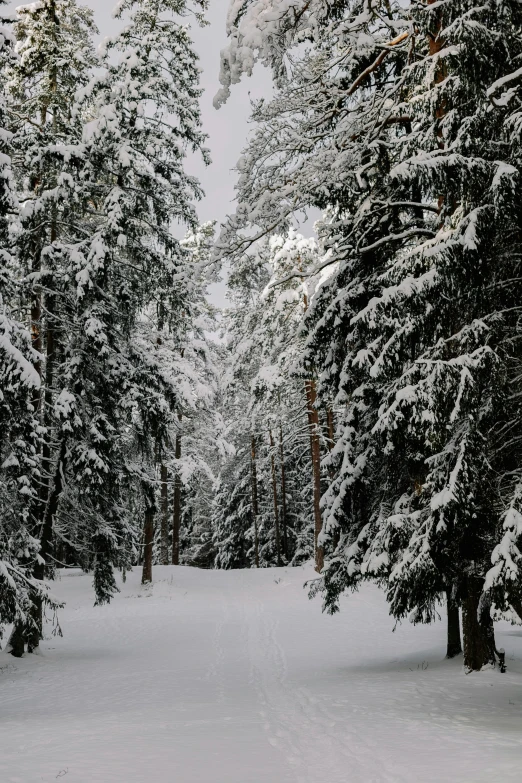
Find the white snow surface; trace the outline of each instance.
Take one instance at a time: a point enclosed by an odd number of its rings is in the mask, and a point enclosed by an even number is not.
[[[5,783],[36,783],[62,780],[67,783],[377,783],[468,783],[521,781],[522,769],[522,629],[497,623],[497,643],[506,649],[507,674],[494,670],[465,675],[461,659],[444,661],[445,633],[443,621],[427,627],[402,624],[394,632],[383,595],[372,585],[344,599],[341,613],[333,617],[322,615],[319,600],[309,601],[302,584],[315,573],[310,567],[233,571],[205,571],[184,567],[154,567],[154,585],[141,588],[139,569],[135,569],[109,607],[94,607],[90,576],[75,570],[62,571],[52,591],[68,603],[60,615],[64,638],[47,637],[40,655],[17,660],[0,653],[0,782]]]

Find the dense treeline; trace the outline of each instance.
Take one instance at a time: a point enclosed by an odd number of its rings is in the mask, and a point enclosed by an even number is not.
[[[0,556],[0,621],[15,624],[10,643],[14,655],[36,648],[41,634],[43,603],[52,603],[43,581],[57,564],[78,564],[93,571],[96,602],[108,601],[116,589],[113,568],[126,569],[136,561],[137,538],[132,517],[138,507],[149,523],[157,503],[157,464],[162,461],[167,470],[183,414],[201,407],[211,371],[203,331],[212,315],[204,299],[204,256],[212,228],[197,229],[194,200],[200,197],[199,185],[183,168],[187,149],[205,153],[199,117],[198,63],[183,17],[189,9],[179,0],[123,0],[116,10],[123,27],[97,58],[91,40],[95,32],[91,11],[71,0],[45,0],[19,8],[13,23],[2,28],[2,246],[0,346]],[[177,224],[192,232],[180,243],[172,229]]]
[[[225,100],[231,87],[258,59],[272,67],[277,88],[274,98],[258,103],[253,113],[258,126],[239,164],[238,209],[220,234],[219,250],[238,259],[265,234],[282,230],[296,211],[315,206],[325,214],[318,227],[322,254],[315,266],[294,265],[294,274],[325,275],[304,317],[303,365],[317,386],[317,409],[335,413],[334,447],[321,463],[329,484],[322,496],[323,529],[318,544],[326,549],[326,564],[312,592],[322,592],[327,610],[336,611],[340,594],[369,578],[385,587],[393,616],[427,623],[435,617],[440,597],[446,593],[453,640],[460,605],[463,610],[465,661],[473,670],[496,660],[492,618],[500,612],[519,623],[522,619],[520,471],[521,255],[520,167],[522,19],[518,2],[377,3],[313,1],[264,9],[255,0],[234,7],[229,19],[230,46],[223,54],[219,102]]]
[[[522,8],[515,0],[474,5],[466,0],[418,3],[305,0],[291,5],[254,0],[231,4],[217,105],[225,101],[233,85],[259,61],[273,68],[274,94],[253,107],[254,130],[238,164],[237,206],[215,241],[213,224],[197,225],[194,206],[201,189],[183,168],[186,149],[205,153],[197,106],[197,62],[183,18],[189,8],[180,0],[125,0],[117,9],[128,20],[97,61],[92,51],[92,15],[69,0],[46,0],[21,9],[2,43],[1,162],[0,395],[1,622],[14,624],[13,653],[37,646],[44,602],[56,607],[44,582],[56,563],[93,569],[97,602],[109,600],[116,587],[112,570],[142,563],[144,582],[151,581],[154,562],[237,569],[314,561],[318,575],[311,587],[331,613],[337,611],[341,594],[371,579],[385,590],[393,617],[430,623],[447,604],[449,657],[460,652],[460,608],[466,665],[472,670],[497,661],[493,618],[522,622],[521,325]],[[224,259],[228,266],[228,307],[219,316],[206,299],[206,288]],[[319,209],[315,240],[292,229],[295,215]]]

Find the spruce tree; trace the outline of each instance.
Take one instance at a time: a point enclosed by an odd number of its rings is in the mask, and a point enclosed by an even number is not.
[[[197,66],[188,30],[179,19],[187,12],[184,3],[166,2],[124,2],[118,6],[118,16],[128,13],[131,21],[107,45],[105,71],[95,76],[87,87],[79,92],[76,113],[87,120],[84,127],[82,181],[84,185],[89,232],[75,260],[76,335],[65,368],[72,400],[70,426],[76,428],[71,459],[92,503],[90,539],[95,552],[95,585],[98,601],[108,600],[115,589],[112,565],[124,567],[129,563],[131,538],[120,497],[124,484],[139,482],[147,499],[154,497],[157,444],[167,444],[180,396],[174,380],[163,372],[160,351],[150,352],[150,316],[157,317],[179,352],[184,334],[184,308],[189,306],[190,285],[187,253],[172,231],[174,221],[195,225],[194,199],[200,196],[198,183],[184,172],[186,149],[202,150],[203,137],[199,129]],[[79,386],[88,373],[90,384],[87,390]],[[129,426],[134,437],[121,437]],[[150,500],[146,505],[153,511],[157,505]]]
[[[3,25],[0,29],[0,317],[0,639],[5,624],[13,623],[16,628],[33,627],[33,610],[35,603],[49,602],[46,585],[32,576],[32,563],[38,551],[38,542],[31,533],[30,509],[35,499],[34,487],[39,439],[33,401],[40,388],[40,378],[36,368],[40,356],[32,348],[29,332],[23,323],[21,276],[16,250],[16,233],[19,229],[20,213],[12,167],[13,133],[6,92],[6,70],[16,63],[13,48],[14,41],[11,29]],[[18,657],[24,652],[24,636],[14,633],[10,640],[10,650]]]
[[[73,0],[48,0],[38,4],[19,7],[14,27],[18,56],[8,69],[8,106],[13,128],[13,169],[22,208],[16,249],[19,268],[24,277],[22,299],[30,311],[32,346],[39,356],[34,365],[40,381],[31,398],[41,435],[36,469],[33,473],[32,502],[30,510],[32,533],[40,548],[34,563],[34,576],[42,581],[46,568],[52,568],[53,525],[62,492],[68,454],[68,434],[63,415],[69,403],[61,381],[61,368],[71,315],[67,294],[70,263],[84,234],[78,194],[79,190],[74,170],[77,159],[75,148],[81,137],[81,122],[73,119],[74,94],[76,89],[87,83],[95,58],[90,37],[95,30],[90,10],[77,6]],[[30,651],[37,647],[42,631],[42,604],[37,600],[31,630],[27,637]]]

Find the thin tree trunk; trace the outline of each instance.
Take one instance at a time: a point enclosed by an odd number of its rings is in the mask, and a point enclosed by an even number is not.
[[[182,484],[179,469],[179,461],[181,457],[181,434],[179,430],[176,436],[175,451],[175,458],[177,462],[177,466],[174,483],[173,516],[172,547],[172,565],[179,565],[180,534],[181,522],[181,502]],[[178,418],[181,423],[183,414],[179,413]]]
[[[281,498],[283,543],[283,551],[286,559],[288,560],[289,556],[287,521],[287,509],[286,486],[286,468],[284,456],[283,435],[283,431],[281,421],[279,427],[279,446],[281,470]]]
[[[438,55],[445,45],[444,39],[441,34],[443,28],[442,9],[438,6],[433,17],[433,27],[428,33],[428,44],[429,52],[431,57]],[[435,118],[439,121],[437,127],[437,134],[439,141],[439,146],[443,146],[442,131],[440,122],[447,112],[446,102],[443,100],[438,102],[435,108]],[[434,81],[435,84],[439,84],[447,77],[447,67],[444,60],[439,60],[436,66]],[[433,4],[438,0],[428,0],[428,6]]]
[[[55,468],[53,484],[45,509],[40,538],[39,559],[35,565],[33,574],[36,579],[41,580],[45,579],[45,570],[52,553],[53,522],[58,509],[59,499],[63,490],[66,465],[67,442],[63,438]],[[43,604],[41,599],[37,598],[34,602],[34,610],[33,617],[35,625],[28,634],[28,651],[32,652],[39,646],[39,642],[42,637],[43,625]]]
[[[274,451],[275,447],[274,441],[271,429],[269,431],[269,435],[271,451],[271,472],[272,478],[273,500],[274,509],[275,527],[276,550],[277,558],[277,564],[278,566],[282,565],[281,552],[280,530],[279,525],[278,495],[277,488],[277,482]]]
[[[322,520],[320,507],[321,487],[320,462],[319,419],[318,411],[315,406],[316,396],[316,390],[315,381],[311,380],[305,382],[305,387],[308,419],[310,428],[310,439],[313,477],[313,500],[314,522],[314,536],[315,568],[317,572],[321,572],[324,565],[324,552],[323,547],[319,545],[318,541],[322,526]]]
[[[161,463],[160,468],[161,497],[160,504],[161,515],[160,544],[160,559],[162,565],[168,565],[169,561],[168,554],[169,545],[168,488],[168,469],[162,460],[164,443],[157,441],[157,461]],[[163,301],[158,304],[158,330],[161,336],[164,328],[164,314]],[[158,346],[162,346],[163,342],[162,337],[158,336],[156,341]]]
[[[42,354],[43,344],[42,339],[41,320],[42,316],[41,297],[40,291],[32,290],[32,296],[30,317],[31,321],[31,340],[32,348],[40,354]],[[41,388],[35,388],[32,395],[32,403],[37,416],[41,408]],[[32,265],[32,271],[33,275],[38,275],[41,271],[41,254],[38,250]],[[41,380],[42,374],[42,364],[41,360],[36,360],[33,365]]]
[[[31,326],[31,345],[41,356],[43,352],[42,319],[42,305],[41,284],[37,276],[38,284],[38,290],[34,287],[31,294],[31,310],[30,314]],[[40,471],[36,480],[38,482],[35,494],[37,498],[34,510],[35,527],[33,536],[38,537],[45,509],[46,493],[47,486],[43,477],[43,471]],[[38,359],[34,364],[40,380],[40,386],[34,389],[32,395],[32,403],[38,423],[42,425],[42,410],[43,386],[42,382],[43,376],[42,359]],[[33,275],[39,276],[41,269],[41,251],[37,250],[33,259],[32,270]],[[16,634],[23,637],[23,632],[18,629]],[[44,455],[41,451],[39,455],[43,459]]]
[[[460,627],[459,607],[457,602],[452,597],[451,590],[446,591],[447,613],[447,651],[446,658],[451,659],[462,653],[462,649]]]
[[[463,617],[464,665],[471,671],[479,671],[484,665],[495,664],[495,645],[493,621],[490,615],[490,603],[482,596],[482,581],[471,576],[467,581],[467,594],[463,601]]]
[[[332,407],[329,404],[326,411],[327,425],[327,444],[329,452],[331,452],[335,443],[334,436],[335,431],[334,416]]]
[[[147,502],[145,513],[144,531],[143,538],[144,543],[143,550],[143,559],[142,584],[152,583],[152,565],[153,553],[154,531],[154,507]]]
[[[50,443],[51,415],[53,400],[53,393],[52,389],[55,371],[55,360],[56,348],[55,331],[53,322],[54,308],[54,297],[49,296],[46,303],[47,315],[46,340],[45,381],[45,388],[43,398],[43,422],[45,433],[42,449],[41,473],[39,493],[41,514],[40,519],[44,516],[49,497],[52,460]]]
[[[333,409],[329,404],[326,411],[327,427],[327,435],[326,439],[328,451],[331,453],[335,444],[335,425]],[[335,551],[340,542],[341,528],[337,525],[332,536],[331,543],[332,551]],[[329,480],[332,482],[335,476],[335,471],[333,465],[330,465],[328,469]]]
[[[168,470],[165,464],[161,464],[160,474],[161,480],[161,561],[162,565],[168,565],[168,530],[169,526],[168,509]]]
[[[45,436],[42,448],[42,457],[41,484],[39,493],[41,513],[43,517],[49,500],[51,464],[50,432],[51,426],[51,413],[53,401],[53,384],[55,367],[56,341],[54,317],[55,317],[55,298],[54,294],[48,294],[45,301],[46,319],[45,388],[43,398],[43,421],[45,432]],[[51,209],[50,236],[51,245],[58,239],[56,205],[52,202]],[[51,67],[50,80],[51,93],[57,93],[58,70],[56,64]],[[51,1],[50,7],[53,23],[53,35],[55,43],[57,42],[57,28],[58,24],[55,1]],[[44,104],[41,111],[41,123],[43,128],[46,123],[48,104]],[[52,117],[52,128],[53,136],[56,137],[57,129],[57,118],[55,110]],[[40,272],[41,270],[41,255],[40,257]]]
[[[251,474],[252,496],[252,507],[254,531],[254,546],[255,564],[256,568],[259,568],[259,549],[258,526],[257,517],[258,519],[258,491],[257,476],[256,453],[256,447],[255,436],[251,435]]]
[[[316,398],[316,385],[314,379],[305,381],[305,392],[307,408],[307,413],[310,431],[310,442],[312,466],[313,490],[314,534],[314,544],[315,570],[320,573],[324,565],[324,551],[318,541],[322,528],[322,520],[320,507],[321,487],[320,462],[319,419],[318,411],[315,406]],[[305,289],[303,300],[304,313],[308,311],[308,297]],[[301,269],[300,259],[298,259],[298,268]]]

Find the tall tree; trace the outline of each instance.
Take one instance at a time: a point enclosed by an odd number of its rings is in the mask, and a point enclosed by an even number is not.
[[[180,395],[173,378],[162,370],[158,351],[151,353],[150,329],[143,314],[153,308],[178,349],[185,330],[183,313],[191,294],[187,253],[173,233],[173,222],[195,225],[194,200],[201,196],[197,181],[185,173],[184,160],[188,149],[203,152],[198,103],[199,94],[197,60],[183,16],[187,11],[187,4],[168,0],[157,2],[131,0],[118,4],[117,17],[128,14],[129,22],[106,46],[107,66],[81,94],[80,109],[94,117],[84,127],[84,180],[88,185],[89,211],[93,227],[76,272],[78,304],[81,308],[79,340],[88,340],[98,357],[92,388],[90,417],[82,417],[83,427],[92,419],[92,409],[97,410],[103,437],[92,442],[92,427],[87,428],[75,457],[78,462],[105,448],[107,458],[90,468],[90,481],[104,487],[97,497],[99,523],[93,535],[99,600],[107,600],[115,588],[110,566],[127,562],[125,542],[125,522],[119,497],[122,479],[155,484],[155,443],[166,443]],[[134,421],[141,461],[148,465],[146,473],[127,460],[120,435],[125,423]],[[85,349],[80,342],[70,360],[72,388],[85,373]],[[120,426],[108,430],[116,415]],[[86,399],[77,400],[87,414]],[[93,447],[84,449],[85,436]],[[196,19],[202,18],[195,4]]]
[[[40,4],[19,7],[14,27],[18,57],[11,65],[8,75],[8,109],[14,131],[13,144],[13,167],[23,209],[18,237],[17,258],[25,276],[24,299],[30,303],[32,345],[39,356],[34,366],[41,380],[32,397],[41,432],[41,450],[38,456],[38,470],[34,472],[34,501],[31,511],[33,534],[39,545],[39,552],[34,564],[34,577],[41,581],[52,562],[53,524],[62,490],[67,452],[67,434],[63,427],[60,402],[63,389],[58,368],[63,356],[62,335],[64,325],[69,319],[66,295],[69,261],[83,235],[77,210],[78,182],[65,172],[67,160],[71,158],[71,150],[81,137],[81,121],[73,118],[74,96],[76,89],[86,84],[96,61],[90,37],[95,30],[90,10],[77,6],[75,0],[46,0]],[[37,647],[42,631],[42,603],[37,599],[32,630],[28,637],[29,649]]]
[[[38,427],[33,402],[40,390],[40,378],[37,368],[40,356],[32,347],[29,332],[23,323],[21,277],[13,231],[19,228],[20,214],[12,166],[13,134],[6,92],[6,70],[16,65],[12,31],[2,24],[0,31],[0,321],[0,638],[5,624],[13,622],[15,629],[34,628],[34,604],[51,603],[45,584],[33,577],[32,566],[38,551],[38,541],[32,534],[31,508],[36,500],[35,485],[39,442]],[[16,657],[24,653],[25,635],[19,631],[10,637],[10,650]]]

